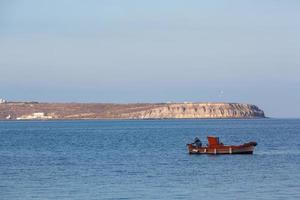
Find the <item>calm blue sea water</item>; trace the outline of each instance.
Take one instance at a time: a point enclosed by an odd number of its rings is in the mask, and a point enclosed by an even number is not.
[[[259,120],[184,120],[130,121],[35,121],[30,122],[12,121],[0,122],[0,199],[6,200],[31,199],[159,199],[270,199],[300,199],[300,119],[261,119]],[[200,136],[203,141],[207,135],[218,135],[224,144],[237,144],[253,140],[259,142],[254,155],[222,155],[217,156],[199,155],[188,155],[185,144],[191,142],[195,136]]]

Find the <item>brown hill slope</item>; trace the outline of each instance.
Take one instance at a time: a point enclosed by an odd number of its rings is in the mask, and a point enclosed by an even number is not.
[[[59,119],[159,119],[168,118],[172,119],[183,118],[250,118],[265,117],[264,112],[254,105],[249,104],[229,103],[164,103],[152,104],[148,103],[142,104],[112,104],[90,103],[33,103],[6,103],[0,104],[0,119]]]

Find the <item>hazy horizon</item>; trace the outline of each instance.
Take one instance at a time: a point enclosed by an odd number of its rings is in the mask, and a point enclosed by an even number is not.
[[[293,0],[283,1],[259,0],[249,1],[228,0],[220,1],[150,1],[100,1],[92,0],[86,1],[56,0],[50,1],[26,0],[0,1],[0,97],[12,101],[72,102],[123,103],[184,102],[229,102],[253,104],[264,110],[267,117],[300,118],[300,110],[298,103],[300,99],[300,25],[297,21],[300,17],[300,2]]]

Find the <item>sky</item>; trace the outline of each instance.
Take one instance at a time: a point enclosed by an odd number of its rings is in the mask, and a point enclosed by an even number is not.
[[[211,0],[207,1],[191,0],[153,0],[149,1],[137,0],[84,0],[0,0],[0,97],[12,101],[73,102],[127,103],[154,102],[235,102],[255,104],[265,111],[268,117],[300,118],[300,22],[300,0]]]

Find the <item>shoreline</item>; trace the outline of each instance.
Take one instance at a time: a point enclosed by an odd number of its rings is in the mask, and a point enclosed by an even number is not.
[[[115,104],[93,103],[50,103],[28,102],[9,102],[0,104],[0,120],[62,120],[90,120],[97,119],[101,120],[106,119],[110,120],[119,119],[137,119],[141,120],[162,119],[237,119],[265,118],[264,112],[256,106],[251,104],[237,103],[217,103],[213,102],[205,103],[194,103],[190,102],[178,103],[159,103],[153,104],[149,103],[127,104]]]

